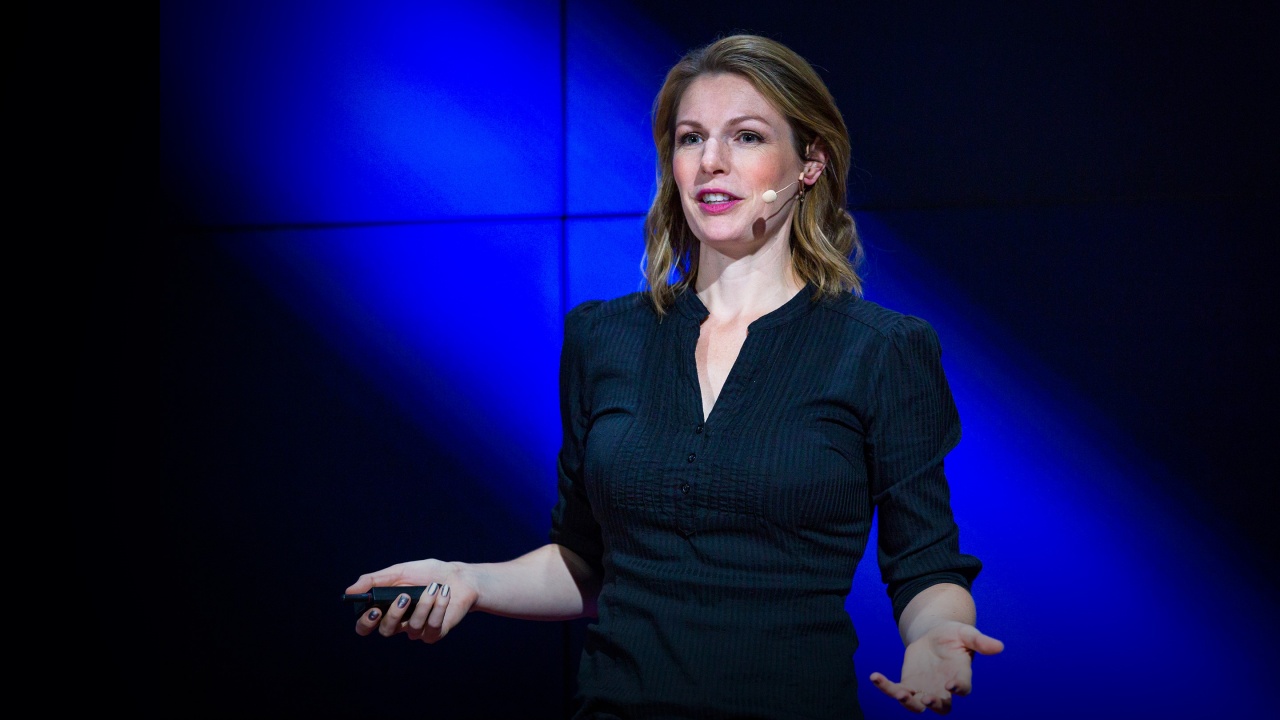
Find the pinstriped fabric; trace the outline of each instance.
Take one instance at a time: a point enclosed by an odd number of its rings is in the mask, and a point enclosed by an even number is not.
[[[563,444],[559,459],[559,500],[553,511],[550,537],[592,563],[604,576],[596,621],[589,626],[579,676],[582,717],[675,718],[859,718],[853,658],[858,639],[843,604],[867,543],[874,511],[879,514],[877,560],[896,617],[920,589],[942,581],[968,587],[982,566],[976,558],[960,552],[942,460],[960,439],[959,418],[947,385],[936,335],[927,322],[848,295],[815,301],[808,287],[785,305],[754,322],[710,415],[704,419],[693,352],[706,309],[692,292],[684,294],[661,320],[640,294],[577,306],[567,316],[561,374]]]

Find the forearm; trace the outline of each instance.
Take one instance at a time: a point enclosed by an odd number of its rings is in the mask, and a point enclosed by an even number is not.
[[[507,617],[538,620],[562,620],[594,615],[600,579],[580,557],[563,546],[548,544],[513,560],[497,563],[455,563],[456,571],[468,580],[477,591],[478,597],[473,609]]]
[[[909,645],[942,622],[954,621],[974,625],[976,621],[976,608],[971,595],[964,587],[950,583],[940,583],[925,588],[910,601],[900,616],[899,623],[900,634],[905,645]]]

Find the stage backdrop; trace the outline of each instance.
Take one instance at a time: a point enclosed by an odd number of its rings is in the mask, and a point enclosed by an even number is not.
[[[119,607],[121,622],[101,623],[94,649],[117,707],[142,711],[361,716],[413,713],[458,718],[562,718],[584,623],[533,623],[473,614],[439,645],[357,636],[340,592],[361,573],[415,557],[504,561],[544,542],[554,497],[558,423],[556,376],[563,314],[578,302],[639,290],[642,219],[655,185],[648,110],[665,71],[688,48],[738,30],[781,39],[811,60],[832,89],[854,137],[849,201],[867,247],[866,297],[934,323],[965,430],[947,465],[963,548],[986,563],[974,589],[982,629],[1006,642],[1005,654],[975,660],[975,695],[956,701],[959,718],[1224,717],[1255,713],[1276,672],[1275,550],[1265,516],[1277,500],[1262,412],[1275,406],[1274,251],[1260,230],[1264,178],[1277,164],[1263,65],[1265,18],[1203,4],[1140,3],[1057,12],[1037,4],[975,9],[749,2],[711,9],[673,2],[162,2],[160,12],[158,207],[132,217],[140,240],[95,250],[79,363],[86,474],[107,465],[119,481],[97,485],[95,564],[106,587],[160,585],[172,601]],[[897,678],[902,650],[872,552],[860,566],[847,604],[863,645],[855,658],[868,717],[904,717],[865,680],[874,669]]]

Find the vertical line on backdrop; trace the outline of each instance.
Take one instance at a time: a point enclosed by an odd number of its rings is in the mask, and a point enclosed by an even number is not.
[[[561,90],[560,106],[561,118],[560,185],[561,210],[559,228],[559,263],[560,277],[559,290],[560,294],[559,303],[562,318],[568,312],[569,285],[568,252],[567,241],[569,149],[568,108],[568,38],[567,0],[560,0],[559,5],[560,84]]]
[[[559,293],[559,303],[561,319],[567,314],[569,298],[568,255],[567,239],[569,150],[568,89],[568,0],[559,0],[560,83],[561,91],[560,106],[561,122],[560,180],[561,208],[559,227]],[[567,719],[572,709],[573,685],[570,680],[573,676],[572,637],[571,621],[561,621],[562,665],[562,716]]]

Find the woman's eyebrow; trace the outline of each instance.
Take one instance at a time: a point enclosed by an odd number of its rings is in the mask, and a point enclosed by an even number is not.
[[[725,125],[735,125],[752,120],[757,121],[766,125],[771,125],[766,119],[760,116],[748,114],[734,117],[727,121]],[[700,129],[703,127],[701,123],[695,120],[687,119],[681,119],[676,122],[676,126],[687,126]]]

